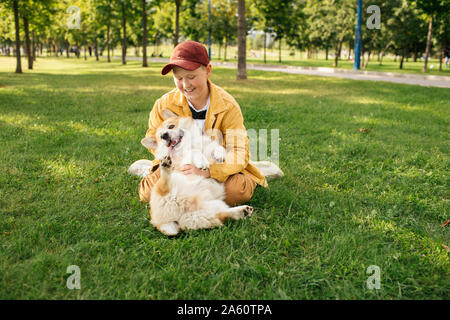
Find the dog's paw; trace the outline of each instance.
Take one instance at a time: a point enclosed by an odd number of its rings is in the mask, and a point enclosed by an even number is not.
[[[251,215],[253,211],[253,207],[249,206],[245,206],[244,210],[243,208],[243,213],[245,217],[250,216],[251,216]]]
[[[235,220],[239,220],[252,215],[253,209],[251,206],[244,205],[242,206],[236,207],[231,210],[233,210],[230,216],[232,218]]]
[[[224,147],[218,146],[218,147],[214,149],[213,156],[214,160],[218,163],[222,163],[225,162],[226,156],[226,151]]]
[[[171,222],[162,225],[158,228],[160,232],[167,236],[174,236],[178,234],[180,229],[178,223],[176,222]]]
[[[200,169],[205,170],[209,168],[209,163],[205,156],[202,154],[198,152],[197,153],[193,153],[192,158],[192,162],[194,166]]]
[[[168,156],[164,157],[161,161],[161,166],[165,168],[170,169],[172,165],[172,161],[170,156]]]

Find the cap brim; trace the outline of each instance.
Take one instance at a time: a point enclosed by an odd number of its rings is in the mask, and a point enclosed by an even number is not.
[[[192,71],[203,65],[200,63],[190,61],[182,60],[176,60],[164,66],[161,72],[162,75],[166,75],[168,73],[172,70],[174,66],[177,66],[186,70]]]

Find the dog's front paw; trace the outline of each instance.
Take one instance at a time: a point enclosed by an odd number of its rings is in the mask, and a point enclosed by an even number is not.
[[[170,156],[168,156],[164,157],[161,161],[161,166],[165,168],[170,169],[172,165],[172,161]]]
[[[226,156],[226,150],[222,146],[218,146],[218,147],[214,149],[213,156],[214,160],[218,163],[222,163],[225,162]]]
[[[209,163],[205,156],[203,156],[203,154],[199,152],[195,152],[192,156],[192,164],[196,167],[200,169],[205,170],[209,168]]]

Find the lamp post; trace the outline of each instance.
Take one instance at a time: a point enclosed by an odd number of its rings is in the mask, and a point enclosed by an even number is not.
[[[355,37],[354,54],[354,65],[353,69],[356,70],[360,70],[360,61],[362,42],[362,32],[361,28],[362,22],[362,0],[358,0],[357,13],[357,20]]]

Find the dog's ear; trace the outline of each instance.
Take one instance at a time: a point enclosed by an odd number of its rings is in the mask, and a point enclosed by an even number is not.
[[[154,149],[153,150],[157,148],[157,142],[154,138],[150,137],[146,137],[141,140],[141,144],[147,148],[152,149]]]
[[[171,117],[177,117],[177,115],[170,110],[168,109],[164,109],[162,112],[162,116],[164,120],[166,120]]]

